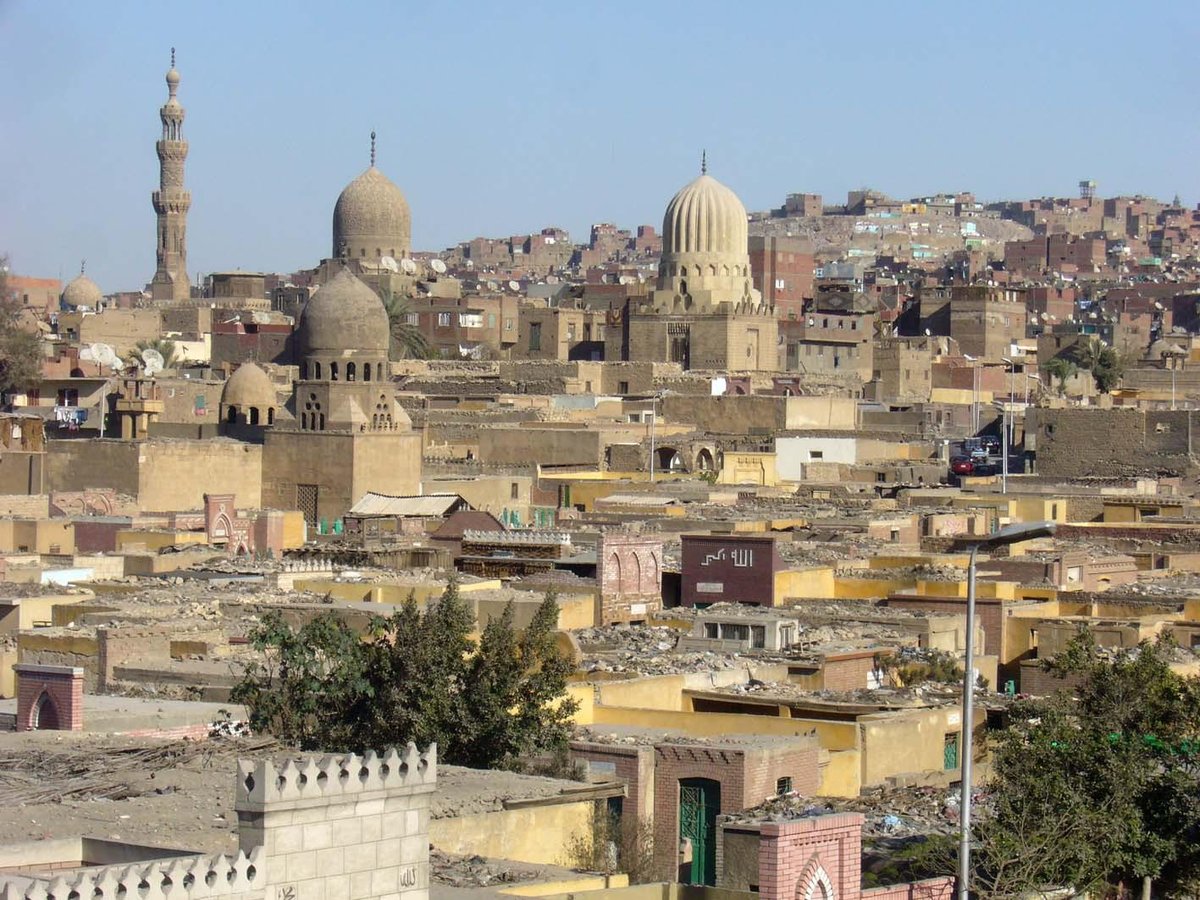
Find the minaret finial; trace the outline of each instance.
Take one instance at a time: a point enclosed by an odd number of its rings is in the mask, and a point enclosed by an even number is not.
[[[80,269],[80,275],[84,275],[86,268],[86,259],[82,259]]]
[[[376,132],[373,130],[370,135],[371,144],[370,145],[370,164],[372,168],[375,167],[376,159]]]
[[[707,174],[706,150],[702,150],[702,155],[701,174],[703,175]]]
[[[175,47],[171,47],[171,68],[175,68],[176,60],[176,51]]]

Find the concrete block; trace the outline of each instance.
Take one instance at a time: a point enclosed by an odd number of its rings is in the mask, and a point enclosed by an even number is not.
[[[344,847],[360,843],[362,839],[362,827],[360,821],[352,818],[334,821],[330,823],[332,831],[334,845]]]
[[[402,837],[400,851],[401,859],[415,861],[427,858],[429,844],[427,835],[417,834]]]
[[[404,858],[401,854],[401,848],[402,838],[383,838],[376,843],[378,864],[380,867],[389,866],[400,866]]]
[[[371,885],[372,893],[377,897],[387,893],[396,893],[398,889],[398,872],[396,868],[375,869],[371,874]]]
[[[317,851],[316,856],[316,868],[318,876],[327,878],[343,874],[344,870],[343,857],[344,847],[337,846]]]
[[[375,815],[373,816],[367,816],[359,819],[361,830],[361,840],[364,842],[371,842],[379,840],[382,834],[381,821],[381,815]]]
[[[278,828],[266,828],[265,849],[269,858],[301,850],[303,846],[303,826],[288,825]]]
[[[350,875],[349,884],[350,900],[364,900],[375,896],[372,890],[372,879],[370,871],[362,871]]]
[[[313,807],[305,809],[298,809],[290,811],[282,811],[273,815],[287,815],[291,817],[291,824],[302,825],[324,822],[328,819],[329,815],[330,809],[325,807]]]
[[[402,837],[408,833],[407,828],[408,824],[407,817],[407,812],[404,811],[386,812],[381,815],[382,838]]]
[[[343,847],[343,872],[354,873],[373,870],[378,865],[377,846],[376,842],[364,842],[357,845]]]
[[[318,850],[332,846],[332,826],[328,823],[318,823],[301,826],[292,826],[303,829],[303,850]]]
[[[325,900],[350,900],[350,878],[343,874],[325,879]]]
[[[297,882],[296,900],[325,900],[324,883],[324,879],[312,879],[304,881]]]
[[[288,854],[284,858],[284,880],[294,882],[313,878],[317,876],[316,861],[316,856],[313,852],[302,851]]]
[[[354,809],[354,815],[359,817],[373,815],[377,815],[385,811],[385,798],[376,798],[376,799],[361,801],[355,804]]]

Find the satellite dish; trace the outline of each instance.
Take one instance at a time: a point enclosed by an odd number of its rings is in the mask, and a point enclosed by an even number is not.
[[[520,284],[514,280],[510,280],[508,283],[508,288],[514,292],[519,292],[520,288]]]
[[[487,289],[494,292],[498,290],[499,286],[497,282],[490,279],[487,283]]]
[[[144,364],[144,373],[146,377],[152,377],[163,370],[165,366],[165,360],[163,356],[159,351],[152,348],[147,348],[141,352],[141,358]]]
[[[383,268],[393,272],[397,272],[400,270],[396,260],[393,257],[386,255],[380,257],[380,264]]]
[[[91,345],[91,351],[93,360],[101,365],[115,367],[119,367],[120,363],[119,358],[112,347],[105,343],[95,343]]]
[[[252,321],[256,324],[263,325],[270,324],[271,319],[270,314],[264,311],[254,311],[251,316]],[[145,354],[143,354],[144,359]]]
[[[403,272],[408,275],[415,275],[417,271],[416,263],[411,258],[405,258],[400,261],[400,267]]]
[[[438,274],[444,274],[447,270],[446,264],[440,259],[431,259],[429,264],[431,269]]]
[[[1160,310],[1164,309],[1164,308],[1163,304],[1159,301],[1155,301],[1154,306],[1156,309]]]

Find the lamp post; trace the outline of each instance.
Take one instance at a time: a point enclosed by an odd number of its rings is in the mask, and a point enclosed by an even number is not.
[[[973,667],[976,590],[976,568],[977,554],[980,548],[989,548],[1052,535],[1057,527],[1053,521],[1010,525],[980,539],[971,546],[968,566],[965,662],[962,691],[961,788],[960,801],[960,846],[959,855],[958,900],[969,900],[970,855],[971,845],[971,796],[973,741],[973,697],[975,677]]]

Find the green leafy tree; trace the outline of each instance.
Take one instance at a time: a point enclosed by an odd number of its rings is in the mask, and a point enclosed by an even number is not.
[[[1010,896],[1057,886],[1079,892],[1102,893],[1154,880],[1165,895],[1192,892],[1200,869],[1200,682],[1170,669],[1171,642],[1143,643],[1134,651],[1113,657],[1102,654],[1086,631],[1050,667],[1074,686],[1051,697],[1021,702],[1011,710],[1012,724],[998,737],[993,760],[994,778],[989,790],[992,808],[976,828],[978,851],[973,857],[973,888],[983,896]]]
[[[408,321],[412,310],[407,298],[395,295],[389,290],[384,293],[382,300],[389,319],[390,343],[390,359],[423,359],[428,357],[429,351],[428,341],[418,325]]]
[[[1079,368],[1088,370],[1091,374],[1098,390],[1102,393],[1108,393],[1118,385],[1123,377],[1127,364],[1125,358],[1115,349],[1096,337],[1091,338],[1076,345],[1072,350],[1072,358]]]
[[[1077,374],[1078,370],[1076,363],[1065,357],[1060,357],[1051,358],[1044,366],[1044,370],[1050,378],[1057,382],[1057,389],[1060,396],[1065,395],[1068,381]]]
[[[8,257],[0,257],[0,392],[23,389],[36,384],[40,379],[40,370],[42,355],[42,342],[35,328],[31,327],[31,321],[26,319],[22,303],[8,285]]]
[[[142,365],[141,353],[146,350],[154,350],[160,353],[164,360],[164,369],[172,369],[183,360],[178,352],[178,348],[175,342],[168,339],[158,338],[151,340],[141,340],[136,343],[135,350],[130,352],[129,364],[138,366]]]
[[[452,579],[441,599],[422,613],[412,595],[388,617],[375,617],[361,636],[330,612],[295,630],[276,613],[268,614],[250,637],[264,658],[250,665],[231,696],[249,708],[252,727],[304,748],[337,751],[379,748],[413,741],[421,746],[437,742],[440,758],[450,763],[483,767],[515,765],[532,755],[563,749],[576,704],[566,698],[566,680],[572,666],[554,642],[559,607],[551,594],[541,603],[529,626],[518,635],[511,604],[474,639],[474,615]]]

